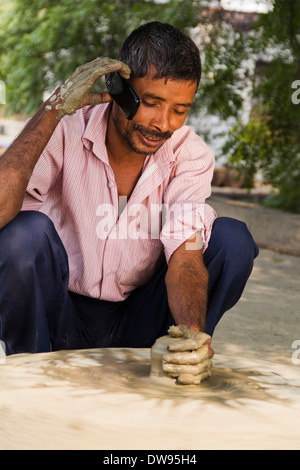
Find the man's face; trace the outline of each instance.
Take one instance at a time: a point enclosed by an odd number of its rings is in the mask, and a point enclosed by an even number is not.
[[[112,114],[113,121],[117,130],[131,150],[137,153],[145,155],[150,155],[155,153],[175,131],[183,125],[193,101],[197,88],[197,83],[194,81],[182,81],[167,79],[154,79],[148,75],[142,78],[131,79],[131,84],[141,99],[141,103],[137,113],[132,121],[127,120],[118,106],[114,103]]]

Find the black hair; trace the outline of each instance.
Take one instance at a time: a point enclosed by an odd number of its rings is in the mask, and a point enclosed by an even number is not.
[[[201,67],[200,52],[193,40],[180,30],[171,25],[154,21],[142,25],[133,31],[125,40],[117,57],[117,59],[123,62],[129,66],[131,70],[131,78],[141,78],[147,75],[151,66],[155,67],[156,71],[154,78],[160,79],[161,78],[191,81],[197,81],[198,86],[201,76]]]

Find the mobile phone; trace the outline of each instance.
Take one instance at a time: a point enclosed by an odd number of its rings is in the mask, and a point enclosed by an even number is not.
[[[136,114],[140,105],[140,99],[136,92],[130,84],[128,80],[124,79],[118,72],[111,72],[108,76],[106,82],[107,89],[109,93],[120,108],[128,120],[132,120]]]

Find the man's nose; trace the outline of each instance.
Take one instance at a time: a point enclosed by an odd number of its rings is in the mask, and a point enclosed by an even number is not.
[[[150,123],[153,127],[155,127],[157,131],[162,132],[168,132],[170,129],[170,120],[169,111],[166,109],[159,109],[161,110],[156,110],[154,115]]]

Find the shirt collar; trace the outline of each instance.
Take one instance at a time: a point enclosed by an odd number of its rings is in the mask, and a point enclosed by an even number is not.
[[[109,163],[105,144],[109,112],[110,112],[110,103],[94,106],[91,112],[87,126],[84,133],[82,137],[82,142],[85,147],[90,151],[92,150],[95,155],[105,163]]]

